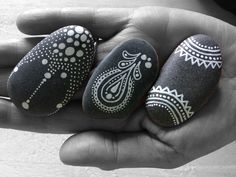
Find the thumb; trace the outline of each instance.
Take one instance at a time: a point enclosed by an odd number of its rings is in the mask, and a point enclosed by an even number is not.
[[[62,161],[66,164],[70,165],[83,166],[93,166],[108,170],[120,168],[137,167],[150,167],[167,168],[171,168],[176,167],[183,164],[182,156],[178,153],[171,147],[153,138],[144,132],[136,133],[126,133],[116,134],[108,132],[99,132],[91,131],[78,134],[71,137],[62,145],[60,152],[60,157]]]

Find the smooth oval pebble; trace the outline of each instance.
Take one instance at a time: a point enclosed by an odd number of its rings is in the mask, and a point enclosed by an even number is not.
[[[20,109],[27,113],[42,116],[51,115],[55,113],[67,104],[72,98],[76,91],[81,87],[88,75],[94,60],[95,46],[95,42],[90,32],[86,29],[80,26],[76,26],[72,25],[61,28],[51,34],[40,42],[30,51],[22,59],[16,66],[9,77],[7,86],[9,95],[14,104]]]
[[[125,118],[140,104],[141,100],[146,94],[151,87],[155,80],[158,74],[159,66],[158,62],[157,55],[154,48],[150,44],[143,40],[137,39],[132,39],[122,43],[113,49],[102,61],[95,70],[88,83],[83,96],[83,108],[91,117],[96,118]]]
[[[158,79],[150,91],[146,101],[146,107],[151,119],[157,124],[166,127],[170,127],[182,124],[190,118],[197,111],[204,105],[213,92],[217,84],[221,74],[222,61],[220,49],[218,45],[210,36],[199,34],[190,37],[185,40],[176,48],[162,68]]]

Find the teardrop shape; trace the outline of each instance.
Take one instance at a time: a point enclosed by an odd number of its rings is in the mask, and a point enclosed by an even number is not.
[[[190,37],[183,41],[174,51],[161,69],[160,75],[155,84],[149,92],[146,102],[146,107],[151,119],[157,124],[166,127],[170,127],[182,124],[192,117],[196,111],[197,111],[207,102],[218,82],[220,77],[222,64],[220,48],[216,42],[211,37],[202,34],[198,34]]]
[[[123,118],[128,117],[131,112],[140,104],[141,104],[141,100],[145,95],[148,89],[150,88],[158,74],[158,62],[156,53],[152,46],[145,41],[138,39],[133,39],[122,43],[112,50],[108,55],[99,65],[95,70],[88,83],[83,96],[83,108],[91,117],[98,118]]]
[[[89,73],[94,60],[95,46],[95,42],[90,32],[86,29],[80,26],[71,25],[71,26],[64,27],[54,32],[40,42],[30,51],[23,58],[15,67],[8,80],[8,92],[14,104],[21,110],[26,113],[41,116],[46,116],[54,114],[67,104],[84,83]]]

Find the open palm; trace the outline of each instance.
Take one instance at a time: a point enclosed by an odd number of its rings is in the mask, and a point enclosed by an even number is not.
[[[81,93],[75,96],[74,100],[54,116],[42,118],[26,116],[17,110],[10,100],[0,99],[1,127],[20,129],[32,131],[56,133],[79,132],[67,140],[61,148],[60,155],[63,162],[73,165],[86,165],[109,169],[125,167],[147,167],[170,168],[179,166],[213,151],[231,142],[236,139],[236,124],[235,111],[236,97],[234,91],[236,87],[236,42],[236,28],[220,20],[204,15],[183,10],[155,7],[144,7],[134,9],[95,9],[87,8],[67,9],[41,10],[26,12],[20,16],[17,23],[20,30],[26,34],[37,35],[48,34],[63,26],[74,24],[86,27],[98,38],[102,39],[98,46],[97,53],[97,64],[119,43],[130,38],[141,38],[150,42],[158,53],[161,65],[163,65],[177,45],[186,38],[192,35],[200,33],[209,35],[218,42],[222,50],[223,66],[223,72],[217,90],[206,105],[189,121],[183,125],[176,128],[165,129],[153,124],[148,118],[144,108],[144,104],[127,119],[98,120],[89,118],[81,109]],[[1,44],[0,53],[0,66],[2,85],[0,91],[1,96],[7,96],[6,87],[6,80],[11,70],[24,55],[42,38],[35,37]]]

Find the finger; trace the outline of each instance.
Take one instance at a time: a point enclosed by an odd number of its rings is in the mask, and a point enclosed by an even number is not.
[[[38,37],[36,38],[28,38],[20,39],[5,41],[1,41],[0,44],[0,68],[14,67],[23,57],[29,51],[39,42],[44,38],[42,37]]]
[[[79,166],[93,166],[108,170],[120,168],[139,167],[147,167],[168,168],[172,168],[184,163],[183,157],[179,158],[180,154],[171,147],[153,138],[144,132],[132,133],[128,133],[116,134],[108,132],[99,132],[89,131],[91,132],[86,132],[75,135],[68,139],[62,146],[60,152],[60,158],[65,164]]]
[[[64,107],[64,108],[53,115],[48,117],[42,117],[26,115],[16,108],[16,107],[10,100],[0,97],[0,128],[9,128],[13,129],[29,131],[45,133],[73,133],[92,129],[95,130],[106,130],[115,132],[120,131],[137,131],[141,129],[140,124],[141,118],[142,120],[142,115],[139,109],[133,116],[135,117],[131,117],[124,119],[95,119],[89,118],[87,114],[82,110],[81,101],[77,100],[76,101],[72,101]],[[129,120],[132,119],[132,121]]]
[[[93,8],[64,8],[62,9],[48,9],[34,10],[28,11],[20,15],[17,21],[17,25],[20,31],[27,34],[32,34],[36,35],[41,34],[48,34],[52,32],[61,27],[69,25],[79,25],[83,26],[89,30],[97,37],[104,38],[108,38],[114,35],[118,31],[124,27],[129,21],[129,17],[130,9],[126,8],[122,9],[114,8],[115,9],[109,8],[110,9],[102,8],[97,9]]]

